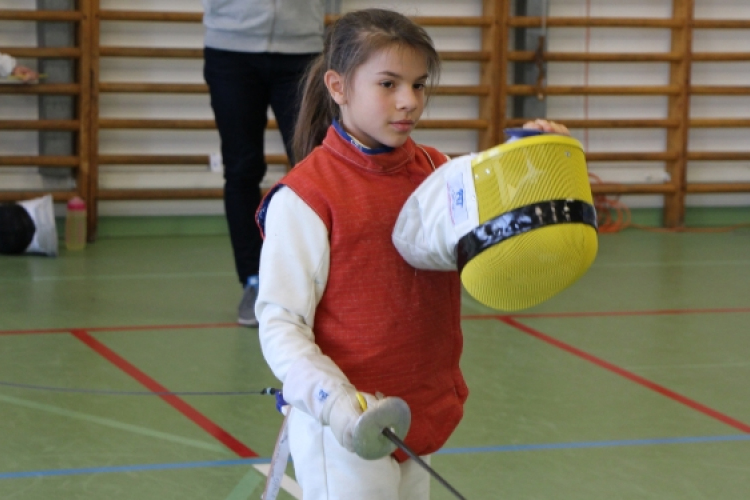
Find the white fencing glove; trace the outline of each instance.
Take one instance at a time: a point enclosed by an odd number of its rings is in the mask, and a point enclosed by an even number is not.
[[[377,398],[371,394],[365,393],[357,393],[356,389],[352,386],[342,386],[342,390],[332,397],[329,400],[324,408],[322,416],[322,424],[330,426],[331,430],[339,443],[349,451],[354,452],[354,448],[352,442],[353,433],[355,425],[359,418],[365,411],[360,404],[357,394],[364,398],[367,403],[367,407],[372,408],[377,407]]]
[[[369,460],[377,459],[390,455],[397,447],[381,433],[384,428],[389,428],[402,440],[408,431],[411,421],[409,407],[402,399],[395,397],[374,396],[368,393],[357,392],[352,385],[342,387],[326,404],[322,413],[323,424],[328,425],[339,443],[347,450]]]
[[[377,459],[388,455],[395,450],[395,446],[381,433],[385,427],[391,429],[395,435],[402,439],[406,436],[411,422],[411,416],[409,408],[405,401],[397,397],[387,397],[358,392],[335,363],[325,355],[299,357],[287,370],[283,388],[283,397],[288,404],[312,416],[324,425],[329,426],[339,444],[346,449],[366,459]]]

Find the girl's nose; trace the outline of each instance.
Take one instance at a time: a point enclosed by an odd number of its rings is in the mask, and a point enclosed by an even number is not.
[[[411,110],[416,109],[419,105],[421,98],[421,96],[417,90],[412,88],[405,88],[399,94],[397,103],[398,109]]]

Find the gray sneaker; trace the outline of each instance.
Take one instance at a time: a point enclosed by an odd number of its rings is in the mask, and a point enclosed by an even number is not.
[[[258,321],[255,314],[255,305],[257,297],[257,289],[253,286],[246,286],[238,309],[238,324],[250,327],[258,327]]]

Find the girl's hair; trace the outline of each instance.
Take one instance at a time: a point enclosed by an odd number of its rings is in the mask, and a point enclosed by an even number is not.
[[[322,142],[330,125],[338,114],[338,107],[325,86],[324,75],[329,69],[343,76],[345,83],[349,83],[356,69],[367,61],[374,53],[393,45],[413,48],[425,56],[429,78],[428,91],[436,84],[440,70],[440,59],[430,37],[425,30],[403,15],[392,11],[381,9],[364,9],[345,14],[326,29],[323,52],[311,64],[304,79],[301,105],[293,140],[293,151],[295,160],[300,161]]]

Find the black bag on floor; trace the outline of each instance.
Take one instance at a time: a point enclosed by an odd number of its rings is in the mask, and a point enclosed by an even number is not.
[[[46,195],[41,197],[16,203],[8,203],[0,205],[0,254],[14,255],[29,254],[56,256],[58,252],[58,238],[55,220],[53,199],[51,195]]]
[[[31,217],[24,207],[14,203],[0,205],[0,253],[5,254],[22,254],[31,243],[33,239],[36,227]]]

